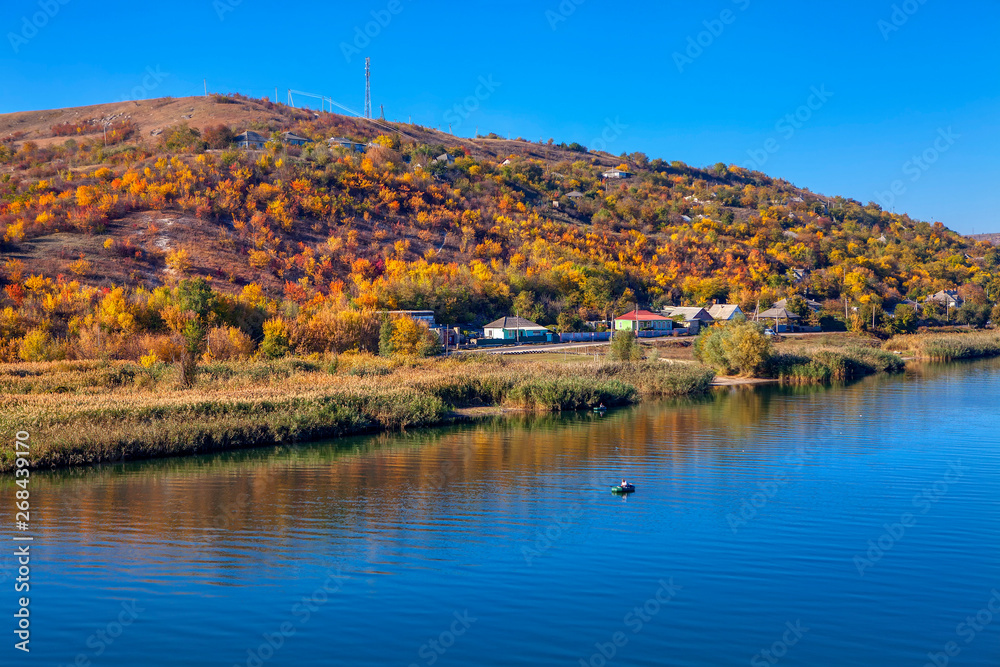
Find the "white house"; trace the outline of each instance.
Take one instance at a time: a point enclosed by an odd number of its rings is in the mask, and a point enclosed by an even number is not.
[[[745,316],[738,304],[716,304],[709,308],[708,312],[715,321],[730,321],[740,316]]]
[[[549,332],[547,328],[520,317],[511,317],[507,316],[485,325],[484,330],[484,338],[491,339],[519,340],[529,342],[544,341]]]

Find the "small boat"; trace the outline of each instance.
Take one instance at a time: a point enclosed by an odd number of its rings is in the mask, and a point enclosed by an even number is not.
[[[635,484],[628,483],[624,485],[619,485],[611,487],[611,493],[621,495],[632,493],[636,491]]]
[[[603,413],[607,411],[607,407],[603,406],[594,407],[593,410],[594,412]]]

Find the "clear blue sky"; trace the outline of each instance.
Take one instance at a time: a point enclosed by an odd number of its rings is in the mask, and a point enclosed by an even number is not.
[[[587,0],[488,3],[379,0],[274,3],[261,0],[177,0],[155,3],[71,0],[4,0],[0,49],[0,112],[94,104],[130,97],[201,95],[203,77],[214,91],[285,97],[288,88],[322,93],[354,109],[363,108],[363,56],[373,58],[373,107],[385,106],[386,117],[448,129],[466,137],[477,131],[596,145],[604,132],[609,152],[635,151],[701,166],[719,162],[760,165],[760,170],[821,193],[889,203],[894,181],[893,207],[922,219],[939,220],[960,232],[1000,232],[997,156],[1000,152],[1000,2],[985,0],[950,3],[942,0],[803,2],[748,0],[610,3]],[[365,27],[375,37],[355,41]]]

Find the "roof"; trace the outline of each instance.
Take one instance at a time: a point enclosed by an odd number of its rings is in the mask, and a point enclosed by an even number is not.
[[[248,130],[244,132],[237,136],[237,140],[266,142],[265,138],[257,132]]]
[[[687,321],[697,320],[710,321],[714,319],[704,308],[696,307],[669,307],[664,309],[664,314],[669,318],[680,316]]]
[[[546,328],[533,322],[520,317],[516,317],[506,316],[484,326],[484,329],[496,328],[507,329],[532,330],[547,330]]]
[[[668,320],[668,318],[644,309],[634,310],[616,317],[615,320],[634,321],[663,321]]]
[[[808,299],[804,299],[804,302],[808,309],[814,312],[818,312],[824,308],[822,304],[814,300]],[[773,304],[772,308],[783,308],[787,309],[788,305],[788,298],[784,298]]]
[[[800,317],[783,307],[773,307],[759,314],[757,318],[778,319],[800,319]]]
[[[730,319],[737,314],[742,312],[738,304],[717,304],[708,309],[709,314],[716,320],[726,320]]]
[[[286,132],[282,134],[285,139],[306,141],[310,141],[305,137],[292,132]]]
[[[584,197],[583,193],[580,192],[576,190],[566,194],[565,196],[571,198],[575,198]]]

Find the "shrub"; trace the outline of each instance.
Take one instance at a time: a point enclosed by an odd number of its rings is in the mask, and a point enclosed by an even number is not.
[[[609,355],[612,360],[619,361],[638,361],[642,359],[643,355],[642,349],[638,342],[636,335],[633,331],[623,331],[614,333],[610,349]]]
[[[737,374],[753,377],[760,377],[767,372],[773,353],[771,342],[764,334],[762,325],[751,322],[731,322],[723,325],[716,325],[705,330],[697,337],[695,344],[695,355],[698,360],[725,374]]]
[[[247,358],[253,353],[254,343],[250,337],[238,328],[228,326],[210,328],[206,338],[206,344],[205,361],[216,360],[222,361]]]
[[[266,321],[263,326],[264,338],[261,344],[260,349],[261,354],[267,358],[274,359],[285,356],[289,352],[290,334],[288,324],[283,320],[279,318],[274,318]]]
[[[33,329],[26,334],[21,341],[18,350],[18,354],[21,359],[28,362],[46,361],[50,359],[51,338],[47,332],[41,329]]]

